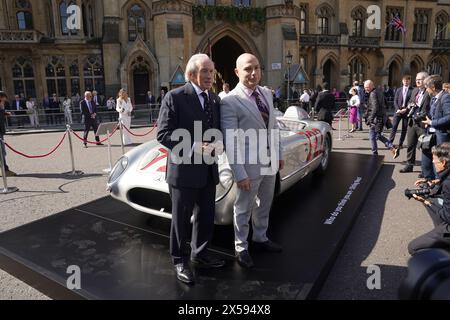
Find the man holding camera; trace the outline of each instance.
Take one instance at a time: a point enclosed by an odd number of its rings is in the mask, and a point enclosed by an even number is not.
[[[428,113],[431,99],[426,90],[424,80],[429,76],[427,72],[419,72],[416,76],[416,86],[411,95],[408,105],[409,112],[408,117],[407,142],[408,146],[407,151],[407,163],[404,168],[400,169],[400,173],[412,172],[416,159],[416,149],[418,142],[418,138],[425,133],[424,125],[419,121],[414,121],[414,116],[418,113]]]
[[[423,120],[423,115],[419,115],[426,127],[426,133],[429,139],[437,144],[450,141],[450,136],[447,131],[450,130],[450,94],[444,91],[442,79],[439,75],[431,75],[424,80],[427,93],[432,97],[430,105],[430,111]],[[424,178],[433,180],[435,177],[435,172],[433,167],[431,150],[429,149],[422,148],[422,171]]]
[[[416,254],[419,250],[434,248],[439,248],[450,249],[450,143],[446,142],[432,148],[433,163],[440,179],[432,182],[427,182],[429,189],[422,193],[430,194],[426,198],[441,198],[441,203],[436,199],[425,199],[425,197],[414,194],[412,195],[416,200],[424,203],[433,221],[435,228],[429,232],[411,241],[408,246],[408,250],[411,255]],[[420,180],[416,182],[416,186],[426,181]]]
[[[413,89],[410,84],[411,84],[411,76],[405,75],[402,80],[403,86],[397,89],[395,93],[394,104],[395,109],[395,113],[393,119],[393,125],[390,137],[389,142],[394,143],[395,138],[399,124],[401,123],[402,130],[399,142],[399,147],[402,148],[406,136],[408,124],[407,123],[408,108],[407,108]]]

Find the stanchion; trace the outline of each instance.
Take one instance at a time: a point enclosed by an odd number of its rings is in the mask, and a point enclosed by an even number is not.
[[[344,134],[344,138],[353,138],[352,134],[351,136],[350,133],[350,119],[349,121],[350,113],[350,108],[347,112],[347,130],[345,136]]]
[[[7,183],[7,179],[6,174],[7,174],[5,164],[5,160],[3,152],[4,149],[5,151],[5,145],[3,139],[0,139],[0,153],[1,169],[3,180],[3,186],[4,186],[2,190],[0,190],[0,194],[8,194],[16,192],[19,190],[17,187],[8,187]]]
[[[64,173],[64,175],[73,176],[79,176],[85,174],[81,171],[77,171],[75,168],[74,156],[73,151],[73,147],[71,135],[71,126],[68,124],[66,125],[67,129],[67,133],[69,141],[70,155],[71,159],[72,171]]]
[[[125,153],[125,152],[123,140],[123,124],[121,118],[119,121],[120,137],[121,146],[122,154],[123,156]]]
[[[107,134],[108,140],[107,138],[108,146],[108,152],[109,164],[109,168],[103,170],[103,172],[107,173],[109,174],[112,170],[112,154],[111,147],[110,136],[110,132],[108,128],[107,130]]]
[[[342,112],[339,116],[338,134],[338,139],[336,140],[340,141],[344,140],[341,136],[341,128],[342,116]]]

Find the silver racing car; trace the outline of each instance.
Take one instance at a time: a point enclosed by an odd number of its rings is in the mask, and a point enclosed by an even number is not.
[[[108,182],[108,189],[113,197],[142,212],[167,218],[171,218],[171,202],[168,185],[165,180],[166,166],[168,151],[155,140],[143,144],[131,150],[118,160],[110,174]],[[283,148],[285,163],[284,169],[277,174],[276,194],[280,194],[296,183],[311,172],[324,173],[328,166],[332,144],[332,128],[325,122],[310,120],[308,114],[300,107],[289,107],[285,114],[280,114],[277,118],[281,133],[281,141]],[[233,208],[236,192],[236,186],[231,169],[226,160],[226,155],[221,155],[219,163],[219,170],[220,182],[217,187],[216,198],[216,210],[215,223],[223,225],[233,223]]]

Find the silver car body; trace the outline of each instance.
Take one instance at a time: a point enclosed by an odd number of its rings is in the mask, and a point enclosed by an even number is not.
[[[108,183],[108,189],[113,197],[142,212],[167,218],[171,218],[171,203],[168,186],[165,180],[166,166],[168,151],[154,139],[137,147],[127,153],[117,162],[112,171]],[[311,120],[303,109],[291,106],[283,116],[282,112],[277,118],[280,128],[285,164],[284,169],[278,173],[276,193],[282,193],[314,170],[323,171],[327,168],[332,145],[332,134],[331,127],[325,122]],[[231,224],[233,220],[233,208],[236,192],[236,184],[233,180],[233,175],[224,155],[220,157],[219,165],[220,183],[217,187],[215,224]]]

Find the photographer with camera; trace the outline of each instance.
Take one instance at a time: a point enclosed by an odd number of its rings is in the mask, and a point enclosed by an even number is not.
[[[416,86],[411,95],[408,105],[409,110],[408,115],[407,142],[408,146],[407,151],[407,163],[404,168],[400,169],[400,173],[412,172],[416,159],[416,149],[419,137],[425,133],[425,125],[423,124],[421,119],[414,120],[414,116],[423,113],[428,113],[431,99],[426,90],[424,82],[425,78],[430,75],[426,72],[419,72],[416,76]]]
[[[372,145],[372,153],[377,156],[378,152],[377,139],[384,143],[386,147],[390,149],[394,159],[396,159],[399,155],[400,149],[394,146],[387,138],[383,136],[383,130],[387,120],[386,108],[385,103],[384,95],[382,91],[376,89],[374,84],[372,80],[367,80],[364,84],[364,89],[369,95],[367,103],[367,109],[365,117],[366,119],[366,123],[369,127],[369,139]]]
[[[423,139],[427,138],[430,142],[428,145],[440,144],[444,142],[450,142],[450,136],[448,133],[450,129],[450,94],[444,91],[442,78],[438,75],[433,75],[425,78],[425,84],[428,94],[432,97],[431,101],[429,114],[423,116],[419,115],[423,123],[426,127],[426,133]],[[425,179],[434,179],[435,174],[432,162],[432,157],[430,148],[422,148],[422,171]]]
[[[420,250],[432,248],[439,248],[450,249],[450,143],[446,142],[432,148],[433,163],[436,169],[439,179],[434,181],[417,180],[416,185],[421,185],[421,189],[413,190],[405,190],[405,195],[409,197],[411,195],[418,201],[424,203],[433,221],[435,228],[429,232],[411,241],[408,247],[409,254],[413,255]]]

